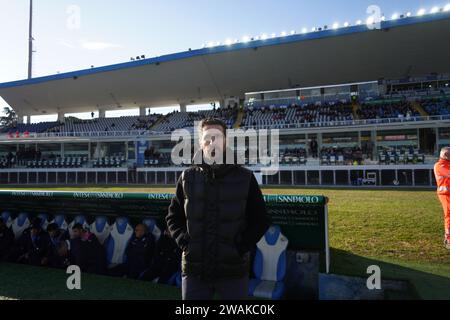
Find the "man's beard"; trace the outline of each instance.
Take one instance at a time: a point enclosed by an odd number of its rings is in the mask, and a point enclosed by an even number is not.
[[[204,152],[204,158],[208,160],[208,163],[213,164],[211,163],[217,164],[221,164],[225,163],[224,160],[224,153],[222,150],[214,149],[209,152]]]

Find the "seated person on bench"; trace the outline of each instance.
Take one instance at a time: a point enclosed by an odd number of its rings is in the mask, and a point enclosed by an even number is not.
[[[84,229],[81,224],[75,224],[73,227],[73,237],[70,241],[69,255],[70,261],[74,264],[79,266],[82,271],[87,273],[102,274],[106,274],[106,255],[104,247],[100,243],[94,234]]]
[[[157,241],[155,256],[151,268],[144,274],[142,278],[148,281],[152,281],[157,278],[159,278],[157,282],[163,284],[168,284],[169,280],[174,274],[180,270],[181,266],[181,251],[174,240],[170,236],[168,230],[166,229],[161,236],[158,242]]]
[[[0,262],[3,261],[9,261],[11,251],[13,247],[14,243],[14,235],[11,229],[7,227],[6,223],[0,216]]]
[[[30,227],[24,231],[18,241],[18,247],[19,257],[16,262],[23,263],[38,266],[46,266],[48,262],[50,251],[51,242],[48,234],[42,229],[40,219],[35,219]]]
[[[59,227],[56,223],[52,223],[47,226],[47,231],[49,235],[51,244],[50,246],[50,250],[48,266],[55,268],[63,268],[63,260],[58,254],[58,247],[61,242],[67,241],[67,236],[65,232],[59,228]]]
[[[137,279],[141,276],[143,272],[149,269],[152,263],[153,258],[155,249],[155,244],[154,240],[153,235],[149,233],[146,224],[138,224],[135,228],[134,235],[130,240],[127,246],[126,250],[127,262],[126,261],[127,269],[127,276],[130,278]]]

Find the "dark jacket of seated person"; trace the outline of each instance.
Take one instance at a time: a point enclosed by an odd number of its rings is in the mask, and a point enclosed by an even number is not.
[[[88,273],[101,274],[106,274],[106,253],[104,247],[100,243],[94,234],[87,231],[81,241],[81,270]]]
[[[159,278],[157,283],[167,284],[172,276],[181,269],[181,250],[176,243],[170,236],[169,232],[166,228],[164,232],[161,236],[156,245],[155,256],[151,268],[144,274],[143,279],[150,281],[154,280],[155,278]]]
[[[54,264],[53,267],[58,268],[66,269],[68,267],[72,265],[76,265],[80,266],[73,260],[73,255],[71,254],[72,248],[71,243],[73,243],[69,240],[65,240],[60,242],[59,242],[56,247],[56,251],[57,255],[54,260]]]
[[[10,254],[12,251],[14,243],[14,235],[11,229],[7,227],[5,223],[1,217],[0,219],[0,261],[8,261],[10,257]]]
[[[135,228],[135,232],[133,236],[130,240],[128,244],[126,249],[127,263],[127,273],[128,277],[136,279],[140,278],[144,271],[148,270],[151,266],[154,254],[155,248],[155,243],[154,239],[152,235],[148,233],[146,225],[142,224],[138,224]]]
[[[104,248],[100,243],[94,234],[84,229],[80,224],[76,224],[73,228],[74,237],[70,241],[70,250],[68,254],[71,262],[74,264],[79,266],[82,272],[97,274],[106,274],[106,253]]]
[[[68,240],[66,233],[64,230],[59,229],[58,225],[54,223],[48,225],[47,230],[48,235],[49,233],[50,243],[50,251],[48,261],[48,266],[54,268],[64,268],[68,267],[64,264],[64,259],[58,253],[58,248],[60,243]]]
[[[48,259],[51,252],[51,243],[50,238],[47,232],[43,231],[39,223],[33,223],[31,227],[25,230],[21,236],[18,241],[18,245],[19,257],[17,262],[22,263],[26,263],[31,265],[40,266],[44,266],[48,265]]]

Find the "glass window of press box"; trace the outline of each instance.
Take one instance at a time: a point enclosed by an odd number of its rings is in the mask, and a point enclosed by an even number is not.
[[[281,136],[279,138],[279,147],[280,151],[285,150],[300,148],[303,149],[307,149],[308,145],[308,142],[305,134],[301,134],[297,135]]]
[[[418,129],[413,129],[411,130],[403,130],[381,131],[377,131],[377,147],[379,152],[383,151],[387,149],[404,150],[411,148],[416,149],[419,149]]]
[[[327,148],[348,148],[359,147],[358,134],[357,132],[344,132],[342,133],[324,133],[322,136],[322,147]]]
[[[119,157],[126,156],[127,152],[127,146],[126,142],[91,142],[91,159],[99,159],[107,157]]]
[[[64,157],[88,157],[89,151],[89,143],[87,142],[83,142],[81,143],[65,143],[63,147],[64,149]]]
[[[0,144],[0,157],[5,157],[9,154],[15,155],[17,150],[17,145],[15,144]]]

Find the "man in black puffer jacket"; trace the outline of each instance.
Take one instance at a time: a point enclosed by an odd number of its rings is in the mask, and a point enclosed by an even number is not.
[[[224,299],[242,299],[247,297],[250,266],[250,251],[264,234],[270,225],[270,220],[267,214],[263,195],[252,172],[238,165],[213,162],[210,166],[205,160],[202,164],[193,166],[183,172],[177,183],[176,194],[172,200],[166,220],[169,232],[183,252],[182,257],[182,295],[184,300],[212,299],[216,292]],[[224,155],[224,161],[227,152],[225,138],[226,126],[222,121],[215,119],[206,119],[200,123],[200,143],[204,157],[208,159],[214,159],[217,152]]]

